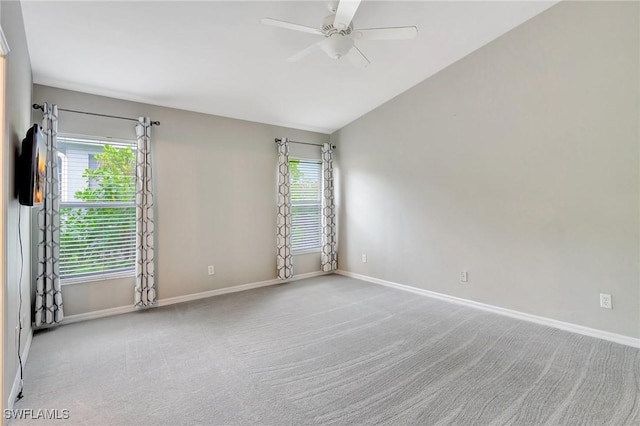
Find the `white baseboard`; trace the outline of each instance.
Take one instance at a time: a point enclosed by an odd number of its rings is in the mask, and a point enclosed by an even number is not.
[[[203,292],[168,298],[158,300],[156,304],[150,307],[150,308],[175,304],[231,293],[243,291],[268,286],[280,284],[330,274],[334,272],[328,272],[319,271],[297,275],[287,280],[274,279],[233,286]],[[61,324],[68,324],[93,319],[128,313],[140,310],[131,304],[129,305],[113,308],[73,315],[65,316]],[[132,298],[133,296],[133,288],[132,290]]]
[[[12,410],[17,397],[20,390],[20,367],[18,366],[11,390],[8,399],[6,407],[10,410]],[[33,330],[29,329],[24,347],[21,356],[23,371],[27,360],[33,336]]]
[[[640,348],[640,339],[574,324],[553,319],[521,312],[496,306],[448,295],[401,284],[372,277],[342,270],[337,270],[335,273],[356,279],[422,295],[433,298],[490,312],[559,329],[579,334],[597,338],[633,347]]]
[[[59,324],[64,325],[78,322],[106,317],[122,314],[133,312],[137,310],[133,304],[129,305],[123,306],[118,307],[95,311],[72,315],[66,316],[63,319]],[[49,328],[45,326],[44,328]]]
[[[158,300],[157,306],[162,306],[216,296],[220,295],[248,290],[268,286],[280,284],[329,274],[328,272],[319,271],[297,275],[287,280],[283,280],[275,279],[222,288],[205,292],[198,293]]]

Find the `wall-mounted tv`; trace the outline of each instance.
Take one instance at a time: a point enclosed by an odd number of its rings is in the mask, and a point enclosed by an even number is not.
[[[31,206],[43,203],[44,199],[44,188],[46,175],[47,153],[46,145],[41,131],[38,125],[34,124],[28,131],[26,136],[22,142],[22,150],[19,158],[18,177],[18,184],[19,200],[20,204],[27,206]]]

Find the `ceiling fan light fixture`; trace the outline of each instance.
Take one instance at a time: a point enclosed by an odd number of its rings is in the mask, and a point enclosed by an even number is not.
[[[339,59],[347,54],[351,49],[354,45],[354,41],[349,37],[339,34],[333,34],[325,39],[320,45],[321,49],[332,59]]]

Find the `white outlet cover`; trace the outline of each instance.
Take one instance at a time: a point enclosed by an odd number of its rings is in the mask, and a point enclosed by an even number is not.
[[[600,307],[607,309],[612,309],[612,298],[610,294],[600,294]]]

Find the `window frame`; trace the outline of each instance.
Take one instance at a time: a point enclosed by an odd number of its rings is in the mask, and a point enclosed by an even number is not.
[[[324,171],[322,165],[322,159],[318,158],[313,158],[294,156],[289,155],[289,165],[291,160],[303,162],[311,162],[319,165],[320,174],[319,179],[319,188],[320,193],[319,202],[319,217],[320,219],[319,242],[318,247],[298,249],[294,249],[292,242],[291,255],[302,255],[322,252],[322,217],[323,199]],[[291,225],[293,228],[293,212],[294,202],[292,198],[290,201],[292,222]],[[291,175],[290,177],[290,187],[291,185]]]
[[[67,159],[66,154],[61,152],[57,152],[58,169],[58,176],[60,187],[66,191],[62,191],[58,194],[61,203],[69,197],[66,190],[66,186],[68,182],[67,171]]]
[[[110,280],[124,278],[132,278],[136,276],[136,266],[135,261],[132,268],[101,272],[92,272],[66,277],[60,276],[60,285],[70,285]],[[109,145],[121,148],[131,147],[136,157],[137,143],[136,139],[126,139],[106,137],[63,134],[58,134],[57,139],[61,142],[79,143],[96,146],[100,146]],[[127,208],[136,207],[135,196],[132,201],[124,202],[100,202],[62,201],[62,191],[60,191],[60,195],[59,207],[61,212],[63,208]],[[63,173],[66,183],[69,183],[68,168],[68,159],[67,155],[63,153],[59,153],[63,158],[65,168]],[[67,200],[71,197],[67,194]],[[67,192],[69,188],[64,188]],[[58,184],[62,185],[62,181]]]

